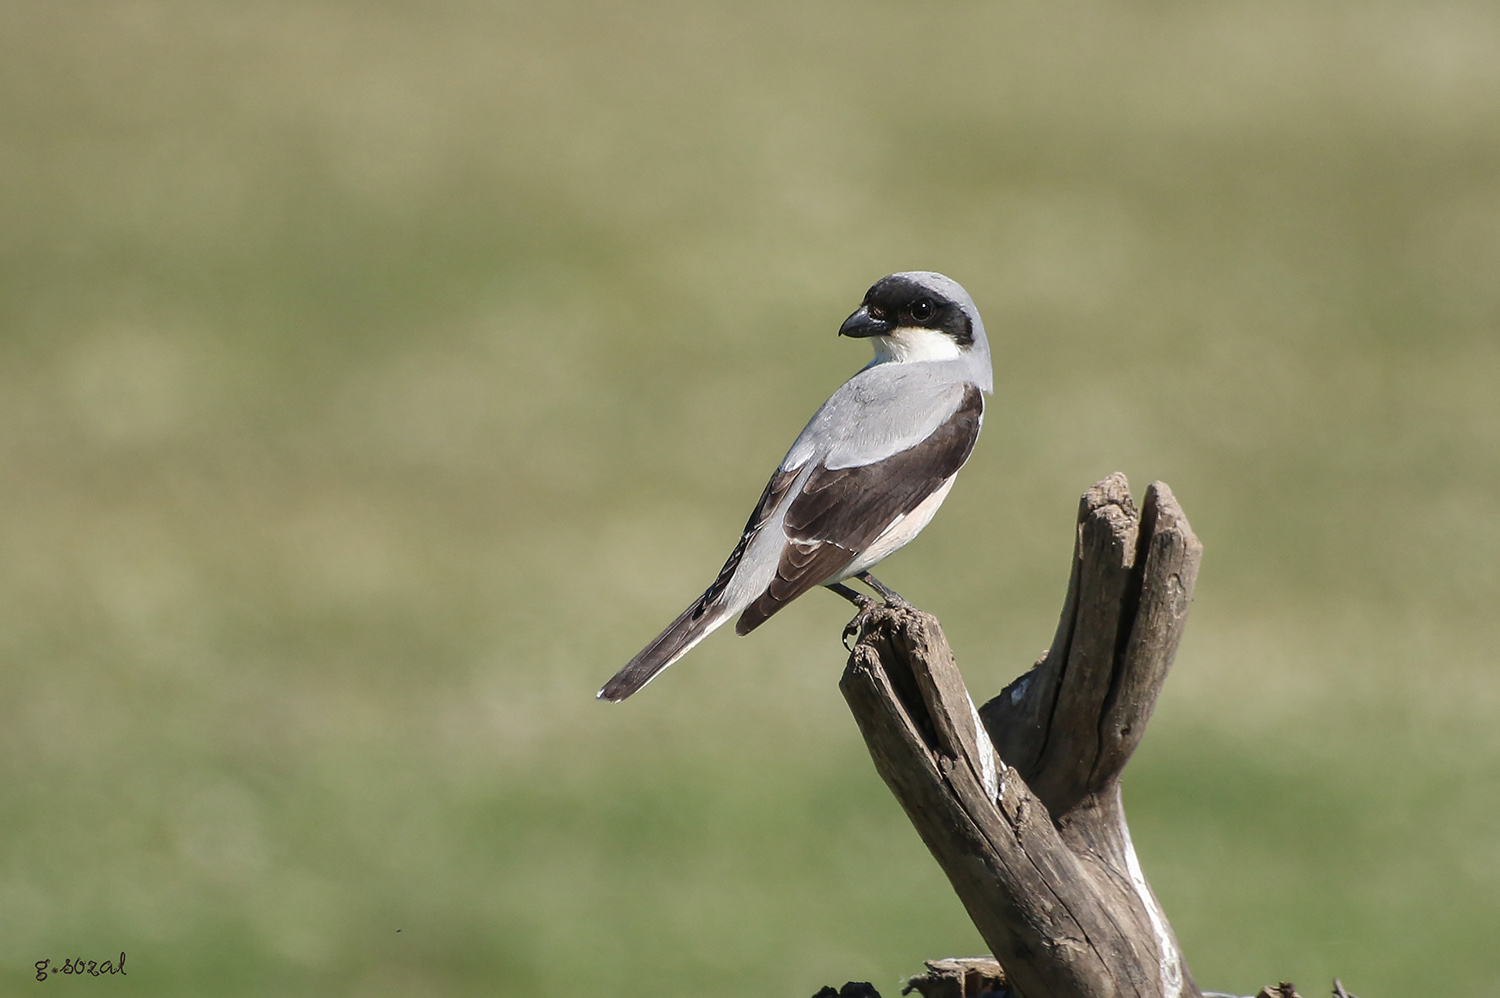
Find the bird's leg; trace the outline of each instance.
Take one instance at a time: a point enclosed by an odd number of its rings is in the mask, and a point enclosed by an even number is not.
[[[911,609],[911,604],[893,590],[882,583],[867,571],[859,573],[855,576],[876,591],[888,606],[905,609]]]
[[[873,602],[870,597],[840,583],[835,582],[825,585],[828,589],[849,601],[861,610],[867,609]]]
[[[826,588],[850,601],[859,609],[856,616],[847,624],[842,633],[842,641],[847,650],[854,650],[849,644],[849,639],[859,634],[868,615],[876,604],[872,598],[840,583],[835,582],[826,584]]]

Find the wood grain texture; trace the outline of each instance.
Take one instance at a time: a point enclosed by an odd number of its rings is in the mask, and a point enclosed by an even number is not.
[[[1168,487],[1155,482],[1138,512],[1122,474],[1094,485],[1083,497],[1064,610],[1049,654],[980,710],[975,710],[936,618],[911,608],[880,607],[865,614],[841,686],[877,768],[947,876],[1016,992],[1025,998],[1199,998],[1174,936],[1137,863],[1119,794],[1119,775],[1141,738],[1181,636],[1202,550]]]

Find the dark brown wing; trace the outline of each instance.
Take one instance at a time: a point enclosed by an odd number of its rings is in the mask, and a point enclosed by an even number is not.
[[[735,628],[740,635],[748,633],[793,599],[841,572],[882,534],[897,517],[911,512],[963,466],[973,449],[982,421],[983,398],[979,388],[969,385],[957,411],[931,435],[917,445],[869,465],[838,469],[816,468],[786,512],[784,527],[788,542],[769,588],[742,613]]]

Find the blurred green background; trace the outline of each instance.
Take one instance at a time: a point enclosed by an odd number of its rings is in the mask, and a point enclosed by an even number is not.
[[[1049,642],[1063,593],[1078,493],[1112,470],[1171,483],[1207,548],[1195,611],[1152,729],[1127,776],[1126,797],[1140,855],[1203,986],[1246,993],[1283,978],[1322,994],[1335,973],[1363,997],[1494,995],[1500,970],[1500,515],[1500,8],[1490,1],[1342,3],[607,3],[22,1],[0,5],[0,706],[4,867],[0,872],[0,993],[29,989],[35,960],[130,955],[117,993],[160,995],[711,995],[800,998],[852,978],[889,989],[926,959],[984,949],[937,869],[876,776],[836,689],[846,604],[815,592],[743,642],[722,631],[634,701],[599,705],[594,690],[712,579],[769,472],[810,413],[868,354],[833,333],[873,280],[896,269],[940,269],[967,285],[987,319],[998,375],[984,438],[941,517],[881,576],[944,621],[975,694],[997,691]]]

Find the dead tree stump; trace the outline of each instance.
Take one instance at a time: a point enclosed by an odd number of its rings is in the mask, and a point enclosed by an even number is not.
[[[1138,513],[1123,475],[1116,473],[1088,490],[1082,500],[1067,596],[1051,651],[980,710],[975,710],[936,618],[915,609],[882,607],[868,613],[840,684],[878,770],[947,876],[1015,991],[1027,998],[1201,998],[1170,926],[1142,873],[1131,841],[1120,797],[1120,774],[1142,736],[1182,634],[1202,550],[1168,487],[1152,483]]]

